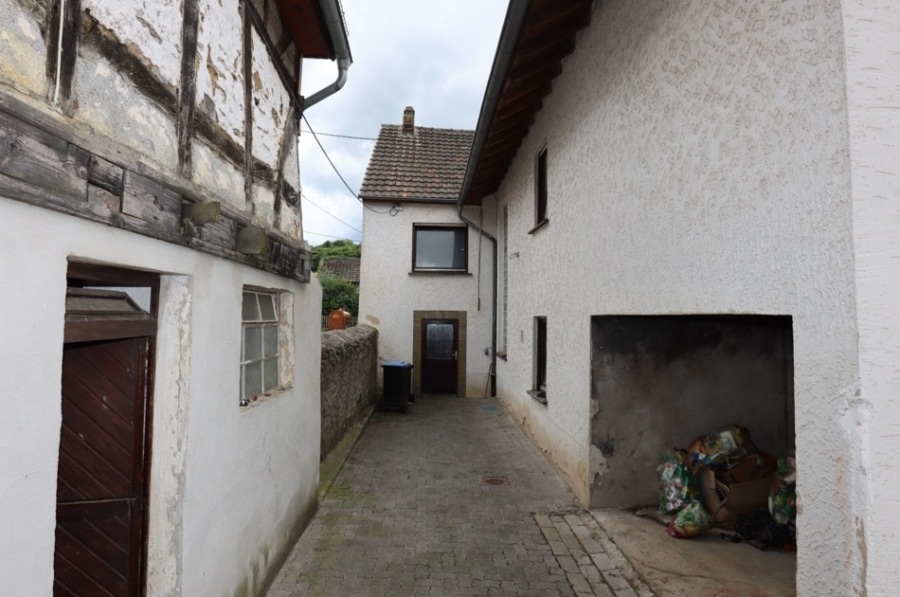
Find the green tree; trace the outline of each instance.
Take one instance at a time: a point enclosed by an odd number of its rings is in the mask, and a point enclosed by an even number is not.
[[[358,312],[358,288],[353,284],[345,279],[339,278],[324,272],[319,272],[317,275],[323,289],[322,308],[322,315],[327,316],[333,309],[343,308],[350,312],[355,319]]]
[[[311,262],[312,271],[317,272],[322,259],[327,257],[344,258],[361,257],[361,245],[347,239],[342,240],[326,241],[320,245],[311,248],[312,264]]]

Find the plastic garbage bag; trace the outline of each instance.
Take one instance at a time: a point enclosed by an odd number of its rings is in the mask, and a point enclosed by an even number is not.
[[[670,513],[680,510],[695,495],[695,483],[687,462],[687,457],[683,450],[672,450],[661,457],[657,470],[660,476],[659,493],[660,497],[659,506],[659,512]]]
[[[744,427],[737,425],[732,426],[697,438],[692,442],[687,451],[691,468],[695,471],[703,466],[710,467],[727,467],[744,459],[749,455],[758,453],[750,437],[750,432]]]
[[[778,459],[778,465],[770,487],[769,504],[769,511],[772,517],[778,524],[785,525],[790,523],[796,519],[796,480],[795,459],[792,451],[784,457]]]
[[[670,536],[677,538],[691,538],[709,530],[714,524],[712,517],[705,509],[699,500],[691,499],[678,513],[669,525],[667,531]]]

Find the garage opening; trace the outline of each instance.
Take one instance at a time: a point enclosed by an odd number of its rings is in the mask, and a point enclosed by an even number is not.
[[[591,507],[634,507],[658,503],[659,474],[655,471],[661,455],[675,447],[686,448],[694,438],[736,424],[747,428],[757,449],[779,456],[794,447],[794,406],[792,318],[788,316],[730,315],[690,315],[686,316],[594,316],[591,321]]]

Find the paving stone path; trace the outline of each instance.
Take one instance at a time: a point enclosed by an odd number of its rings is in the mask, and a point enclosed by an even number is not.
[[[376,411],[320,505],[316,515],[293,550],[268,593],[269,597],[344,596],[479,596],[646,595],[638,580],[629,582],[627,564],[603,535],[590,513],[584,512],[550,463],[495,400],[425,396],[405,414]]]

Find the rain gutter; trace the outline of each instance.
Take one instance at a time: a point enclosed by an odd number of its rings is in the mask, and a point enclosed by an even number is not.
[[[465,216],[463,212],[463,205],[471,186],[484,145],[494,112],[500,99],[505,81],[514,53],[530,0],[510,0],[493,65],[481,109],[463,183],[456,203],[458,218],[486,238],[492,246],[492,317],[490,383],[491,396],[496,396],[497,332],[498,244],[497,239]]]
[[[337,62],[338,74],[335,81],[304,100],[303,107],[304,111],[337,92],[343,87],[347,79],[347,73],[352,62],[352,58],[346,29],[339,0],[319,0],[318,4],[322,12],[325,25],[328,31],[334,50],[334,58]]]

